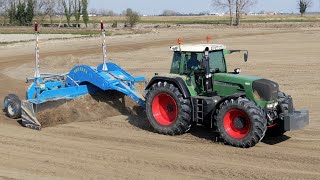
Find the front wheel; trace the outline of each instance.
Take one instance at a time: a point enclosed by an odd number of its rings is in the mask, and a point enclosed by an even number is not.
[[[253,102],[244,98],[240,98],[236,99],[227,100],[220,104],[220,105],[216,112],[215,117],[216,123],[215,121],[216,128],[219,133],[225,144],[231,145],[236,147],[247,148],[255,146],[257,143],[261,141],[265,134],[267,129],[267,122],[265,118],[263,118],[263,111]]]
[[[148,119],[150,123],[155,130],[157,132],[161,134],[170,135],[178,135],[182,134],[186,132],[190,129],[191,123],[191,104],[189,99],[185,99],[177,87],[170,83],[164,82],[158,82],[151,87],[147,95],[146,106],[146,111]]]

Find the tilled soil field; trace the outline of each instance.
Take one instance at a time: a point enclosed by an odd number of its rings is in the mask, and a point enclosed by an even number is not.
[[[282,90],[293,96],[296,109],[306,108],[310,110],[311,122],[309,126],[302,130],[287,133],[284,137],[277,139],[267,138],[251,149],[242,149],[226,146],[216,141],[216,134],[203,127],[194,127],[186,135],[172,137],[155,134],[147,121],[144,114],[134,103],[118,94],[111,92],[102,95],[88,96],[72,101],[67,102],[54,109],[45,110],[39,117],[45,128],[38,132],[21,127],[18,122],[10,120],[1,112],[0,117],[0,179],[320,179],[320,120],[319,116],[320,98],[320,60],[320,28],[261,28],[245,29],[215,28],[211,26],[199,27],[182,26],[170,29],[159,29],[149,34],[112,37],[108,39],[108,58],[133,74],[151,78],[155,72],[167,74],[171,61],[169,46],[176,44],[176,38],[183,37],[183,43],[203,43],[207,35],[213,36],[214,42],[226,44],[229,49],[247,49],[251,52],[249,62],[244,63],[241,55],[233,55],[228,58],[229,71],[241,66],[243,74],[258,75],[278,82]],[[85,38],[87,39],[45,41],[41,45],[41,71],[66,72],[74,65],[81,64],[98,65],[102,60],[100,38]],[[34,42],[0,47],[0,96],[2,100],[9,93],[15,93],[24,98],[27,86],[24,82],[25,77],[33,75]]]
[[[32,41],[35,37],[35,35],[33,34],[1,34],[0,38],[0,42],[2,43],[6,43],[24,41]],[[63,34],[44,34],[40,36],[42,36],[42,39],[46,39],[45,40],[58,38],[59,39],[68,38],[72,38],[81,37],[81,35]]]

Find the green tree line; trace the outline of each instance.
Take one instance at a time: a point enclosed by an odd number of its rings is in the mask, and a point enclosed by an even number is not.
[[[67,20],[68,26],[70,26],[71,18],[74,16],[77,24],[80,23],[81,16],[86,27],[89,21],[88,4],[88,0],[28,0],[0,0],[0,13],[4,18],[4,24],[17,25],[23,26],[32,24],[35,17],[37,17],[38,21],[42,22],[48,16],[52,25],[53,21],[53,17],[58,14],[59,15],[64,15]],[[62,17],[60,21],[61,24]]]

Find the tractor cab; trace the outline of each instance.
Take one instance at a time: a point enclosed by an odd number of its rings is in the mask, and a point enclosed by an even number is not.
[[[211,73],[219,72],[222,73],[226,73],[227,70],[224,53],[225,46],[218,44],[201,44],[197,45],[186,45],[174,46],[170,48],[174,53],[170,73],[174,74],[187,75],[193,72],[200,72],[205,70],[205,51],[208,47],[209,68]]]
[[[217,73],[222,74],[228,74],[226,63],[225,55],[234,53],[235,52],[240,52],[243,50],[226,50],[226,46],[219,44],[199,44],[195,45],[189,44],[191,45],[184,45],[174,46],[170,48],[174,53],[171,67],[170,74],[174,74],[186,77],[186,81],[189,87],[193,87],[196,94],[203,96],[213,95],[215,92],[213,84],[213,78]],[[238,74],[241,72],[240,68],[236,68],[231,74]],[[248,59],[248,50],[244,54],[244,60],[247,61]]]

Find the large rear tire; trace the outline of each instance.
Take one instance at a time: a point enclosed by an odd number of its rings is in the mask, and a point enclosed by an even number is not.
[[[21,118],[21,101],[17,95],[13,94],[9,94],[9,95],[5,97],[4,102],[4,106],[6,114],[6,115],[12,119],[16,119]]]
[[[269,128],[268,129],[266,135],[266,136],[273,137],[279,137],[283,136],[286,132],[284,129],[284,125],[283,120],[277,119],[277,123],[273,126]],[[278,95],[279,103],[278,110],[277,108],[278,113],[288,113],[289,111],[289,107],[288,96],[284,93],[283,92],[279,92]]]
[[[255,146],[257,143],[261,141],[265,134],[267,129],[267,122],[265,118],[263,118],[263,111],[253,102],[245,98],[235,99],[227,100],[220,104],[219,108],[218,108],[214,117],[216,121],[215,124],[216,128],[219,133],[225,144],[231,145],[236,147],[247,148]]]
[[[189,130],[191,126],[191,103],[189,99],[185,99],[177,87],[170,83],[166,82],[159,82],[154,84],[149,90],[146,100],[146,111],[148,119],[150,123],[157,133],[168,135],[179,135],[183,134]]]

